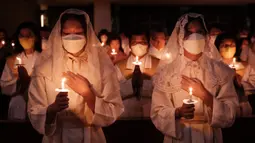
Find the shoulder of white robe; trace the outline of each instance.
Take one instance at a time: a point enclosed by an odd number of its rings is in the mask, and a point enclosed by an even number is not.
[[[36,65],[35,64],[34,70],[31,76],[32,77],[45,77],[50,78],[53,76],[51,75],[52,69],[52,58],[47,58],[49,59],[46,59],[42,62]]]

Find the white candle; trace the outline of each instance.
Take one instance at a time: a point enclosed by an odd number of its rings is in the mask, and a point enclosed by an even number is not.
[[[5,45],[5,41],[3,40],[1,41],[2,45]]]
[[[236,58],[233,58],[233,67],[235,67],[236,62]]]
[[[193,88],[191,86],[189,89],[190,100],[192,100]]]
[[[117,55],[117,51],[116,53],[115,49],[112,49],[112,51],[111,55]]]
[[[135,65],[141,65],[142,63],[141,61],[140,63],[138,56],[136,56],[136,58],[135,62],[132,63]]]
[[[21,62],[21,58],[17,57],[15,58],[18,60],[18,64],[21,65],[22,61]]]
[[[40,18],[41,20],[41,27],[44,27],[44,15],[42,13]]]
[[[65,84],[66,78],[62,78],[61,83],[61,88],[59,89],[60,88],[55,89],[55,91],[60,92],[68,92],[69,90],[65,88]]]

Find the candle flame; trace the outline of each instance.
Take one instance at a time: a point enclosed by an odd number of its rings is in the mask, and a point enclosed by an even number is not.
[[[136,56],[135,60],[136,61],[132,63],[136,65],[141,65],[142,63],[141,61],[140,63],[138,56]]]
[[[10,44],[14,47],[15,45],[15,43]]]
[[[101,46],[104,46],[104,42],[103,43],[102,41]]]
[[[1,41],[2,45],[5,45],[5,41],[3,40]]]
[[[170,59],[168,58],[170,58],[170,54],[168,53],[166,53],[166,58]]]

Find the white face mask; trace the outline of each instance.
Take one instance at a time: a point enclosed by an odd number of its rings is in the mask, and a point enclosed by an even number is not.
[[[190,35],[187,40],[184,41],[184,49],[191,54],[195,55],[199,54],[204,51],[205,43],[205,37],[203,35],[196,33],[194,33]]]
[[[84,46],[86,43],[86,39],[84,35],[70,34],[69,35],[63,36],[62,39],[63,45],[65,50],[68,52],[73,54],[77,53],[82,50]]]
[[[46,50],[47,48],[47,40],[46,39],[42,39],[42,50]]]
[[[131,50],[134,55],[137,56],[141,57],[142,56],[146,54],[147,52],[148,46],[147,45],[137,44],[138,45],[131,46]]]

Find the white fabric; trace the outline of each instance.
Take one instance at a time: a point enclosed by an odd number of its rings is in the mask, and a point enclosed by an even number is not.
[[[187,22],[188,16],[195,17],[202,17],[201,15],[193,14],[189,14],[181,17],[181,19],[177,22],[176,27],[173,32],[167,45],[173,50],[170,52],[173,57],[173,61],[160,67],[154,77],[154,89],[152,97],[151,117],[152,121],[156,127],[158,129],[165,135],[164,142],[167,143],[184,143],[188,142],[211,143],[211,142],[218,143],[222,143],[222,137],[220,128],[228,127],[232,125],[234,122],[236,114],[236,110],[238,107],[238,99],[234,88],[232,78],[233,80],[234,72],[230,68],[221,62],[211,58],[217,58],[212,55],[219,55],[216,51],[214,52],[208,46],[208,41],[202,56],[196,61],[191,61],[184,57],[183,52],[183,45],[184,27]],[[195,97],[198,101],[195,105],[195,116],[192,120],[180,119],[175,119],[175,109],[179,107],[183,104],[183,99],[189,98],[189,93],[183,90],[181,87],[182,74],[193,78],[198,78],[213,97],[213,109],[207,106],[199,99]]]
[[[204,55],[198,62],[186,62],[185,60],[180,62],[180,57],[170,64],[161,69],[160,75],[155,76],[154,91],[152,97],[152,101],[151,118],[154,124],[165,136],[164,143],[179,142],[195,142],[208,143],[213,142],[217,143],[222,142],[221,132],[220,128],[229,127],[234,123],[237,107],[238,109],[238,99],[232,81],[234,72],[221,62],[217,62],[209,58]],[[189,98],[189,94],[181,88],[181,75],[183,74],[187,76],[200,79],[205,88],[213,95],[213,110],[205,105],[201,100],[195,97],[199,102],[195,104],[195,118],[192,120],[187,120],[183,119],[179,120],[175,120],[175,109],[181,106],[184,98]]]
[[[121,41],[122,39],[122,47],[124,51],[125,54],[128,55],[129,55],[129,54],[131,50],[129,46],[129,39],[127,38],[123,39],[122,37]]]
[[[203,35],[195,33],[191,34],[188,38],[189,39],[184,40],[183,44],[183,48],[190,53],[194,55],[200,54],[200,53],[204,51],[205,44],[205,40]]]
[[[149,49],[149,53],[150,55],[159,59],[162,59],[163,57],[164,52],[165,48],[165,47],[159,50],[155,48],[155,47],[151,45]]]
[[[48,49],[42,53],[40,60],[37,61],[34,74],[33,73],[29,91],[28,112],[30,120],[34,128],[40,133],[44,135],[43,143],[77,143],[75,142],[84,143],[105,143],[106,141],[101,127],[110,125],[117,119],[124,110],[120,95],[118,80],[113,65],[106,52],[100,47],[100,43],[95,34],[87,14],[82,11],[74,9],[69,9],[64,12],[56,24],[49,38]],[[57,94],[54,90],[60,86],[62,72],[70,71],[84,75],[92,85],[91,89],[96,97],[94,114],[89,108],[84,98],[70,89],[68,95],[69,99],[69,108],[58,113],[55,122],[49,125],[45,124],[47,107],[54,102]],[[86,33],[87,42],[84,53],[79,57],[73,57],[63,51],[61,39],[61,27],[60,20],[63,14],[70,13],[80,15],[84,15],[86,19],[87,29],[87,35]]]
[[[46,39],[42,39],[42,50],[46,50],[47,48],[47,40]]]
[[[162,59],[158,67],[160,68],[164,66],[163,65],[170,63],[176,59],[179,55],[182,55],[183,57],[183,43],[185,31],[184,28],[187,23],[188,23],[188,19],[189,17],[196,18],[201,18],[204,24],[206,31],[207,32],[206,26],[205,24],[203,15],[194,13],[190,13],[183,15],[177,22],[173,31],[166,45],[166,50],[165,50],[163,55],[167,55],[170,54],[171,58],[166,58]],[[207,56],[214,59],[218,61],[221,60],[221,56],[218,51],[214,44],[213,45],[210,41],[209,43],[209,36],[207,36],[206,39],[206,43],[205,47],[204,52]]]
[[[12,68],[14,68],[14,70],[17,70],[17,68],[16,64],[18,64],[18,60],[17,62],[16,60],[13,66],[15,67],[9,67],[7,63],[5,65],[1,79],[1,83],[2,93],[6,94],[7,95],[12,95],[16,90],[16,85],[17,77],[13,75],[15,75],[15,73],[13,73]],[[17,57],[21,58],[22,63],[24,67],[27,71],[29,75],[31,75],[35,62],[38,57],[40,53],[39,54],[36,50],[33,54],[25,55],[24,51],[16,56]]]

